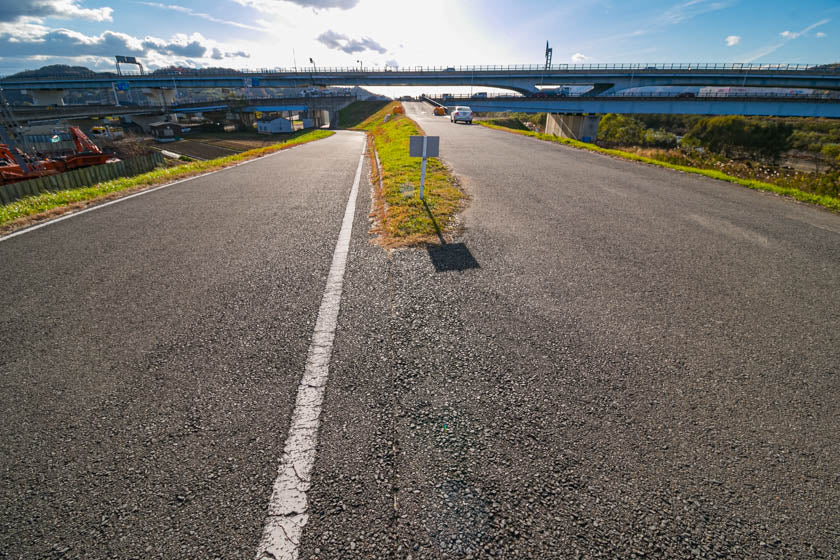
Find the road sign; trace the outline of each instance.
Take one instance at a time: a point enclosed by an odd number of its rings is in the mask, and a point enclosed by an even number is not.
[[[439,157],[439,136],[410,136],[409,155],[411,157]]]
[[[119,91],[129,91],[130,87],[128,82],[117,82],[116,85],[116,90]]]
[[[422,157],[420,187],[420,199],[424,200],[424,187],[427,161],[427,157],[439,157],[439,137],[435,136],[410,136],[409,157]]]

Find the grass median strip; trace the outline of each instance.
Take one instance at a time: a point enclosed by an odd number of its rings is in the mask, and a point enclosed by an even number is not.
[[[693,167],[678,165],[619,150],[605,148],[571,139],[530,131],[518,130],[483,122],[479,122],[482,126],[503,131],[537,138],[541,140],[559,143],[577,148],[605,154],[621,158],[708,177],[737,184],[751,189],[772,192],[776,194],[793,198],[799,201],[819,205],[831,210],[840,212],[840,199],[828,196],[805,192],[798,189],[787,187],[782,187],[768,183],[750,179],[744,179],[725,174],[718,171]]]
[[[253,159],[291,147],[331,136],[335,132],[326,130],[314,130],[296,134],[280,143],[216,159],[194,162],[169,168],[161,168],[137,176],[120,178],[88,187],[50,192],[28,197],[0,206],[0,233],[6,233],[36,221],[57,216],[67,211],[80,208],[95,202],[111,199],[146,188],[225,168],[243,161]]]
[[[402,106],[394,101],[358,125],[356,129],[366,131],[377,152],[382,169],[382,185],[380,189],[378,180],[374,181],[375,188],[374,215],[377,221],[374,231],[380,235],[379,244],[388,247],[411,246],[442,243],[453,233],[457,226],[457,214],[467,200],[459,188],[454,176],[438,158],[428,158],[427,165],[424,200],[419,200],[419,188],[421,159],[409,157],[409,136],[425,135],[421,128],[412,120],[403,114],[394,114],[394,109]]]

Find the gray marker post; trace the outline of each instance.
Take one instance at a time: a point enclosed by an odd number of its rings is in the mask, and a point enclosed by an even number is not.
[[[423,137],[422,160],[421,167],[420,190],[420,199],[423,200],[424,198],[424,188],[426,171],[427,161],[427,147],[428,141],[427,137]]]

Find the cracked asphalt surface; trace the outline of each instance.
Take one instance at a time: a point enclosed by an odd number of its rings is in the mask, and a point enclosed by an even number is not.
[[[631,163],[476,126],[453,125],[422,104],[405,105],[429,135],[441,135],[441,153],[472,197],[462,236],[444,248],[385,251],[369,243],[369,183],[361,185],[325,402],[300,558],[835,558],[840,556],[840,408],[838,404],[840,215],[701,177]],[[0,341],[5,423],[0,430],[0,556],[12,558],[250,558],[254,555],[338,230],[362,144],[360,136],[349,132],[244,166],[146,195],[0,244]]]

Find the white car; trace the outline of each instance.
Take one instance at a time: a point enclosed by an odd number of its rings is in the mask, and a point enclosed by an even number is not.
[[[450,114],[450,118],[451,122],[456,123],[460,121],[470,124],[472,124],[473,120],[473,115],[472,111],[470,107],[464,106],[456,106],[454,110]]]

